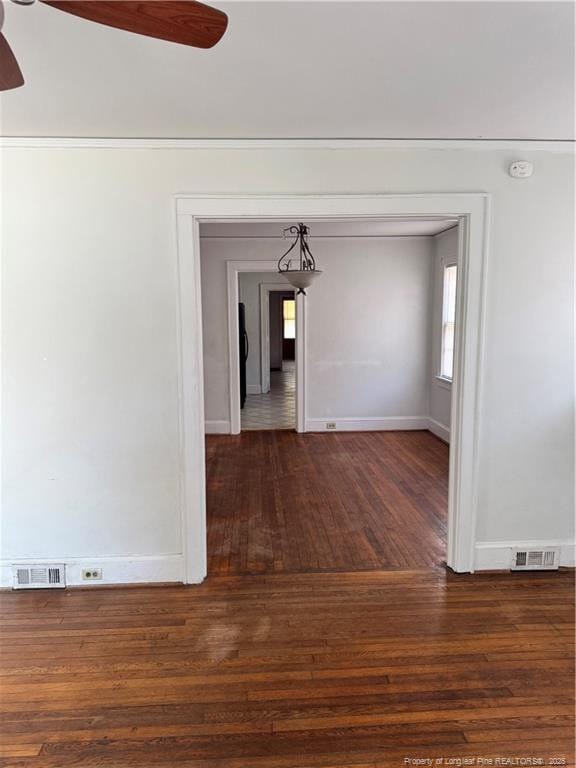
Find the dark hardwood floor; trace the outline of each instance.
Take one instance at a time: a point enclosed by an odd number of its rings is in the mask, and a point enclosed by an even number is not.
[[[76,589],[1,593],[0,668],[0,768],[406,768],[406,759],[443,759],[443,765],[479,767],[575,765],[573,680],[574,572],[455,575],[439,565],[444,555],[447,447],[426,433],[414,433],[311,435],[260,433],[208,440],[210,572],[208,579],[200,586]],[[529,759],[541,763],[494,762]]]
[[[206,436],[209,573],[218,575],[280,572],[343,571],[439,566],[446,557],[448,470],[448,446],[427,431],[299,434],[289,431],[261,431],[232,436]]]
[[[572,572],[467,576],[429,569],[417,571],[214,576],[198,587],[92,589],[2,594],[0,768],[149,768],[154,765],[173,768],[403,768],[405,758],[519,758],[560,759],[573,766],[573,579]]]

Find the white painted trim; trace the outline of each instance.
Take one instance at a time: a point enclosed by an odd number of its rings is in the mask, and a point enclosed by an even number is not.
[[[450,444],[450,428],[447,426],[442,424],[434,419],[430,418],[429,417],[427,429],[446,443]]]
[[[322,235],[314,235],[314,241],[340,241],[344,240],[348,241],[381,240],[389,241],[392,240],[414,240],[419,241],[423,239],[432,239],[438,235],[429,234],[421,234],[417,235],[336,235],[332,236]],[[223,242],[252,240],[263,241],[268,241],[272,244],[285,239],[282,235],[276,236],[240,235],[220,236],[208,235],[202,234],[202,241],[219,241]]]
[[[238,401],[240,389],[239,368],[240,357],[239,348],[239,323],[237,315],[239,300],[238,272],[233,269],[233,265],[228,261],[227,269],[228,333],[228,355],[229,407],[230,429],[231,434],[239,434],[241,430],[240,410]]]
[[[485,202],[491,195],[481,192],[458,192],[454,193],[434,193],[370,194],[342,194],[332,195],[310,194],[257,194],[177,193],[175,197],[178,215],[191,215],[201,223],[259,222],[276,221],[278,216],[289,218],[305,216],[308,221],[344,220],[389,218],[406,221],[414,220],[455,219],[478,212],[479,206],[483,211]]]
[[[572,540],[526,540],[524,541],[499,541],[477,542],[475,546],[475,570],[510,570],[512,562],[512,553],[515,548],[539,550],[549,548],[560,548],[560,567],[576,567],[576,543]]]
[[[428,429],[429,423],[428,417],[422,416],[400,417],[330,417],[307,419],[306,424],[306,432],[366,431],[424,430]],[[336,424],[336,429],[327,429],[326,424],[331,422]]]
[[[64,563],[66,567],[66,586],[81,586],[89,588],[96,586],[119,584],[145,583],[184,582],[184,558],[182,554],[173,554],[169,555],[150,555],[83,558],[31,558],[10,560],[4,559],[0,561],[0,588],[12,588],[12,565],[20,565],[29,566],[35,563],[49,564],[56,563]],[[101,568],[103,578],[92,582],[82,581],[82,569]]]
[[[206,420],[205,423],[205,434],[230,434],[230,424],[229,420]]]
[[[434,375],[434,383],[438,386],[444,389],[451,390],[452,388],[452,380],[438,374]]]
[[[270,388],[270,365],[269,310],[269,293],[272,291],[293,291],[292,286],[286,281],[283,283],[260,283],[260,340],[261,362],[261,392],[265,394],[269,392]]]
[[[479,446],[481,439],[481,413],[484,363],[485,315],[488,253],[490,222],[490,196],[486,195],[482,198],[481,209],[459,217],[458,238],[458,275],[456,297],[456,319],[452,397],[451,402],[451,449],[449,459],[448,540],[447,563],[455,572],[470,572],[474,566],[474,549],[477,525],[479,461]]]
[[[240,434],[241,430],[240,390],[239,369],[239,346],[237,342],[239,333],[238,318],[239,286],[238,277],[241,272],[269,272],[277,276],[277,261],[259,260],[244,261],[240,260],[228,260],[227,265],[228,330],[228,339],[229,397],[229,406],[231,434]],[[305,344],[303,337],[299,346],[298,340],[301,335],[298,329],[300,325],[305,304],[297,301],[296,310],[296,359],[295,363],[296,375],[296,431],[305,431],[298,426],[305,424],[305,400],[299,390],[298,382],[306,365]],[[290,286],[286,284],[289,290]]]
[[[180,260],[197,263],[200,240],[180,234],[197,230],[198,224],[205,221],[258,221],[291,219],[308,221],[333,219],[403,217],[417,219],[424,215],[459,219],[459,274],[455,368],[452,403],[452,449],[450,453],[450,467],[447,564],[455,571],[468,572],[474,569],[477,506],[478,502],[478,459],[481,434],[482,376],[484,361],[486,266],[489,242],[490,196],[485,193],[421,194],[387,195],[177,195],[176,200],[178,219]],[[187,365],[183,371],[184,410],[193,414],[183,421],[191,427],[184,443],[183,467],[186,478],[185,488],[198,492],[197,505],[192,505],[190,492],[186,494],[186,529],[191,551],[205,569],[206,555],[204,467],[203,460],[203,422],[193,436],[192,427],[202,407],[202,387],[194,381],[194,376],[202,378],[202,371]],[[196,361],[201,350],[201,321],[198,317],[200,276],[196,274],[196,284],[180,279],[181,303],[185,308],[180,317],[193,316],[196,322],[183,323],[181,347]],[[297,379],[297,391],[306,393],[305,383]],[[258,261],[255,269],[262,269],[263,263]],[[190,402],[194,396],[201,402]],[[237,285],[231,295],[237,295]]]
[[[260,373],[261,391],[264,395],[270,391],[270,364],[269,360],[270,354],[270,342],[269,337],[270,333],[269,324],[269,295],[264,284],[260,284],[259,290],[260,308]]]
[[[439,259],[439,266],[438,273],[436,273],[436,264],[434,264],[434,280],[438,282],[437,288],[440,300],[437,315],[433,317],[432,329],[434,336],[432,347],[434,359],[434,371],[435,383],[442,388],[451,390],[453,380],[441,375],[442,367],[443,343],[443,330],[446,307],[445,284],[445,269],[453,266],[457,267],[457,283],[458,281],[458,270],[459,261],[458,250],[453,254],[446,254]],[[445,233],[441,233],[435,237],[435,239],[440,237]]]
[[[262,394],[262,387],[261,385],[247,384],[246,386],[246,390],[247,394],[252,395],[257,395]]]
[[[308,406],[308,394],[307,390],[308,372],[307,355],[308,333],[307,305],[310,300],[310,295],[296,293],[296,313],[295,326],[296,330],[295,349],[295,356],[296,360],[295,371],[296,426],[296,431],[303,434],[306,430]],[[309,290],[309,294],[313,294],[313,290]]]
[[[202,324],[200,244],[198,220],[191,217],[177,218],[177,258],[178,280],[177,315],[179,321],[177,333],[178,353],[178,373],[180,457],[180,493],[182,544],[185,567],[185,583],[201,583],[207,574],[206,533],[206,520],[204,412]]]
[[[549,152],[574,152],[575,140],[564,140],[472,139],[440,139],[424,138],[420,139],[382,138],[251,139],[135,138],[62,137],[15,137],[0,137],[0,148],[55,149],[186,150],[361,150],[422,150],[429,151],[448,150],[483,150],[487,151],[512,150],[520,152],[544,151]]]

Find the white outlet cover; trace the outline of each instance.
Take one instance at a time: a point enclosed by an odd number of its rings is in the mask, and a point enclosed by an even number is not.
[[[93,581],[102,579],[102,568],[87,568],[82,570],[82,579],[85,581]]]
[[[509,167],[509,175],[514,178],[529,178],[533,173],[534,169],[532,164],[528,161],[514,161]]]

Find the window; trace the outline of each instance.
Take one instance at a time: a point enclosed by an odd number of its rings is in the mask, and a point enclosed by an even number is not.
[[[283,339],[295,339],[295,299],[283,299]]]
[[[442,328],[440,364],[440,377],[447,379],[452,380],[453,376],[454,346],[455,317],[456,303],[457,265],[449,265],[444,267],[443,276]]]

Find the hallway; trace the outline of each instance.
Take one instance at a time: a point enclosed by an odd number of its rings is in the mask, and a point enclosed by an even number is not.
[[[448,446],[427,431],[299,434],[286,431],[261,431],[232,436],[211,435],[206,437],[207,469],[208,574],[300,573],[320,571],[350,571],[437,568],[446,558]]]
[[[241,430],[279,430],[294,429],[296,421],[295,398],[295,361],[283,360],[283,371],[270,371],[270,391],[265,394],[247,395],[245,405],[241,412]]]

